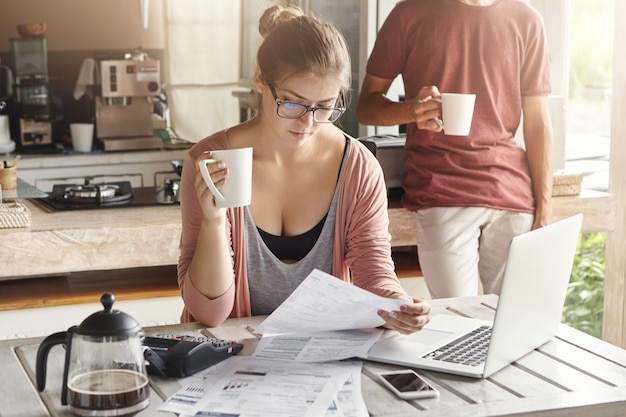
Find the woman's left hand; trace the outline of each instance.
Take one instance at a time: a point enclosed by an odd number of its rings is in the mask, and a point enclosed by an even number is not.
[[[384,310],[379,310],[378,313],[386,322],[384,326],[385,328],[395,330],[403,334],[410,334],[421,330],[430,320],[430,314],[431,308],[429,303],[423,300],[412,298],[412,302],[407,303],[402,305],[399,311],[393,311],[389,312]]]

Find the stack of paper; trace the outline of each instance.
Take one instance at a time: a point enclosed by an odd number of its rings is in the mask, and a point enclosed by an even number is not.
[[[315,269],[302,283],[255,331],[263,335],[252,357],[235,356],[181,382],[185,386],[159,409],[182,415],[199,415],[252,417],[269,416],[276,417],[297,415],[302,416],[350,417],[369,416],[361,392],[361,361],[339,361],[346,358],[364,357],[383,332],[377,328],[385,322],[377,314],[378,309],[397,310],[406,300],[383,298]]]

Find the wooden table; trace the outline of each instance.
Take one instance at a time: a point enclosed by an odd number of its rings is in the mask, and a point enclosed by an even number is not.
[[[367,375],[368,371],[393,367],[365,361],[362,382],[363,395],[371,416],[514,416],[617,416],[626,414],[626,351],[563,325],[557,337],[535,351],[487,379],[474,379],[434,372],[418,371],[441,391],[440,398],[407,402],[399,400]],[[64,357],[62,348],[58,346],[51,350],[48,365],[47,389],[40,395],[36,390],[34,368],[36,352],[41,338],[8,340],[0,342],[0,361],[4,375],[0,380],[0,413],[3,417],[24,416],[32,417],[47,416],[65,416],[70,414],[60,404],[60,389]],[[149,334],[164,332],[206,335],[242,341],[246,345],[241,354],[248,355],[254,351],[257,339],[250,331],[262,321],[263,317],[231,319],[219,327],[206,329],[195,323],[143,329]],[[484,296],[432,301],[435,313],[460,314],[484,319],[493,317],[497,296]],[[151,377],[152,396],[149,408],[141,412],[139,416],[167,416],[155,409],[180,388],[177,380]]]

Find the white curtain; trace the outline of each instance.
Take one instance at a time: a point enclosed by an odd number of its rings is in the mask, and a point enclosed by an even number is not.
[[[195,143],[210,134],[239,122],[239,108],[238,99],[231,94],[239,88],[238,83],[241,78],[241,23],[242,17],[241,2],[237,0],[167,0],[166,13],[168,67],[169,79],[168,89],[170,113],[170,124],[179,137]]]

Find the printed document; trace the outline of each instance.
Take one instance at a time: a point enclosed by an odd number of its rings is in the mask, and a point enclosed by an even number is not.
[[[384,324],[384,320],[377,314],[377,310],[395,311],[399,310],[401,305],[410,301],[403,299],[393,299],[382,297],[334,277],[319,270],[315,269],[307,277],[281,305],[255,329],[255,333],[266,334],[295,333],[300,334],[307,334],[337,330],[348,330],[374,328]]]
[[[362,362],[358,361],[336,362],[320,364],[312,364],[266,360],[239,356],[234,356],[193,376],[193,380],[186,383],[184,388],[165,402],[158,410],[173,412],[183,416],[210,416],[271,417],[294,416],[359,417],[368,415],[361,392],[360,377]]]
[[[311,334],[292,334],[264,335],[257,345],[252,357],[282,360],[310,362],[319,362],[332,361],[358,357],[366,357],[369,350],[383,333],[383,329],[359,329],[353,330],[322,332]]]

